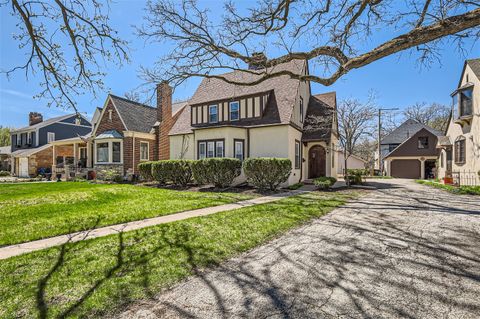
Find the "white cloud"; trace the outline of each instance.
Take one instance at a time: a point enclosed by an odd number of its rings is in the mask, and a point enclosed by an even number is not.
[[[18,97],[19,97],[27,99],[33,99],[33,95],[30,95],[19,91],[7,89],[0,89],[0,92],[3,93]]]

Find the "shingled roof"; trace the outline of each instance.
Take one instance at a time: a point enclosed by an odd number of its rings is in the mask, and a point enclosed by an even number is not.
[[[480,79],[480,58],[476,58],[478,59],[471,59],[466,61],[466,62],[472,70],[475,75]]]
[[[442,136],[443,133],[428,126],[418,122],[412,119],[408,119],[393,131],[381,140],[381,144],[385,145],[390,144],[400,144],[404,142],[404,141],[408,139],[422,129],[425,129],[437,136]]]
[[[157,115],[156,108],[121,97],[110,94],[111,99],[124,122],[127,130],[148,133],[156,122]]]
[[[318,94],[310,97],[308,108],[304,123],[304,130],[302,136],[302,141],[329,141],[331,136],[333,123],[333,118],[336,107],[336,92],[327,92],[329,93]]]
[[[234,126],[243,127],[255,125],[276,124],[289,124],[291,119],[300,80],[290,78],[287,74],[282,76],[271,78],[252,86],[234,85],[217,78],[204,78],[194,94],[188,102],[189,105],[197,105],[206,104],[213,101],[238,99],[240,97],[270,92],[270,98],[263,115],[261,119],[243,119],[234,123],[228,123],[229,126]],[[170,132],[169,135],[187,134],[192,132],[190,107],[185,107]],[[242,82],[253,82],[262,76],[263,71],[250,70],[248,71],[236,71],[224,74],[225,78]],[[267,73],[282,71],[289,71],[298,74],[304,71],[306,65],[304,61],[294,60],[286,63],[267,69]],[[218,124],[207,124],[203,125],[196,125],[195,127],[201,127],[218,126]]]

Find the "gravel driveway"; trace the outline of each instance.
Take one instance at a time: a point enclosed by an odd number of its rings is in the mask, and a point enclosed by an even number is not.
[[[356,201],[262,246],[219,266],[192,277],[153,299],[135,304],[122,314],[122,318],[226,318],[237,317],[260,318],[356,318],[368,317],[379,318],[480,318],[480,198],[454,195],[405,180],[383,180],[376,183],[379,189]]]

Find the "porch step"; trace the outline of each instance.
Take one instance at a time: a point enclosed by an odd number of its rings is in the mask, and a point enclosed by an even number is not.
[[[306,185],[313,185],[313,179],[307,179],[302,182]]]

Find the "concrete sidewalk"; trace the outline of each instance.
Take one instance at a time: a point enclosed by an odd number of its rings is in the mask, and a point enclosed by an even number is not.
[[[311,191],[313,189],[307,185],[297,190],[242,201],[235,203],[227,204],[182,212],[168,215],[113,225],[53,237],[19,244],[12,245],[0,248],[0,260],[23,254],[69,243],[106,236],[123,232],[135,230],[157,225],[186,219],[194,217],[204,216],[245,207],[273,202],[288,197]]]

